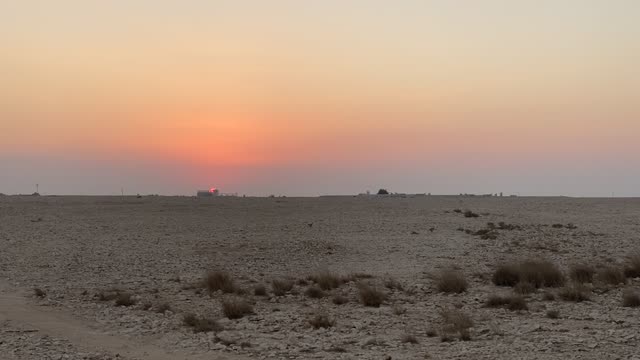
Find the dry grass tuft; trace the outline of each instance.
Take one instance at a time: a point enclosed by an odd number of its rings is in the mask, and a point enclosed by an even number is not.
[[[39,298],[43,298],[46,297],[46,293],[45,291],[37,287],[33,289],[34,295]]]
[[[332,273],[328,271],[322,271],[316,273],[309,276],[308,279],[316,283],[321,289],[326,290],[331,290],[337,288],[345,282],[342,277],[336,274]]]
[[[170,304],[165,302],[157,306],[155,310],[156,313],[161,313],[163,314],[167,312],[168,311],[173,311],[171,306],[170,305]]]
[[[458,334],[460,339],[466,341],[471,339],[469,329],[474,325],[473,321],[469,316],[457,309],[450,309],[441,311],[443,323],[441,334],[441,341],[447,341],[452,334]]]
[[[550,292],[544,292],[542,296],[542,299],[545,301],[554,301],[556,298],[554,294]]]
[[[417,338],[415,335],[411,334],[403,334],[401,338],[401,341],[402,343],[417,344],[419,343]]]
[[[548,287],[558,287],[563,285],[565,281],[563,274],[552,262],[545,260],[528,260],[515,264],[508,264],[499,266],[493,276],[493,281],[495,285],[502,286],[515,286],[521,282],[526,282],[532,284],[535,288]]]
[[[379,307],[386,299],[387,295],[383,292],[374,287],[364,283],[360,283],[358,286],[360,300],[363,305],[371,307]]]
[[[260,285],[256,285],[254,288],[254,295],[259,296],[266,296],[267,294],[267,290],[265,286],[261,284]]]
[[[546,312],[546,316],[551,319],[558,319],[560,315],[559,311],[557,310],[550,310]]]
[[[130,306],[135,305],[137,301],[135,299],[132,294],[128,293],[124,292],[126,293],[120,293],[116,296],[115,301],[115,305],[118,306],[122,306],[126,307]]]
[[[237,297],[232,297],[222,300],[222,309],[225,316],[230,319],[238,319],[253,313],[253,306],[244,299]]]
[[[384,280],[384,285],[387,289],[394,290],[403,291],[404,289],[404,287],[401,282],[393,278],[388,278]]]
[[[236,291],[236,287],[233,279],[229,273],[224,271],[213,271],[208,273],[204,281],[205,285],[210,292],[222,291],[224,293],[232,293]]]
[[[467,291],[468,284],[462,273],[455,270],[443,270],[437,282],[437,287],[439,291],[446,293],[461,293]]]
[[[579,302],[588,301],[590,298],[588,291],[584,285],[578,284],[572,284],[561,289],[558,294],[559,294],[560,298],[566,301]]]
[[[215,320],[197,316],[193,313],[189,313],[184,315],[183,319],[183,323],[187,326],[192,328],[194,332],[198,333],[205,332],[217,332],[222,330],[222,326],[218,324]]]
[[[480,216],[479,214],[475,213],[470,210],[466,210],[464,213],[464,217],[469,218],[476,218]]]
[[[306,289],[305,294],[307,296],[311,298],[320,299],[318,298],[323,298],[325,295],[324,291],[319,287],[315,285]]]
[[[518,294],[525,295],[533,293],[536,291],[536,287],[532,284],[528,282],[518,282],[514,288],[514,292]]]
[[[398,316],[405,314],[407,312],[406,308],[403,307],[399,305],[394,305],[392,308],[393,313]]]
[[[324,328],[328,328],[334,326],[335,324],[335,320],[331,319],[328,315],[323,313],[320,313],[313,316],[313,317],[309,319],[309,323],[313,326],[314,329]]]
[[[525,300],[522,296],[518,295],[511,295],[505,296],[491,295],[486,302],[486,306],[493,308],[503,307],[511,311],[529,310]]]
[[[294,281],[293,281],[289,279],[274,279],[272,282],[272,290],[275,296],[284,296],[286,293],[291,291],[294,285]]]
[[[622,295],[623,299],[622,304],[625,307],[640,307],[640,294],[631,290],[625,290]]]
[[[640,276],[640,253],[633,255],[629,258],[625,267],[624,273],[627,278],[639,278]]]
[[[350,301],[345,296],[339,295],[337,295],[333,297],[332,302],[336,305],[342,305],[347,303]]]
[[[571,278],[574,282],[581,283],[592,283],[596,271],[594,267],[588,264],[575,264],[570,267],[569,273]]]
[[[600,269],[597,274],[597,279],[602,282],[606,284],[613,285],[626,284],[626,278],[624,273],[620,268],[610,266]]]

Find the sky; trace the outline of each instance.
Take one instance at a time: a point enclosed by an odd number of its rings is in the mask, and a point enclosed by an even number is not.
[[[198,189],[219,188],[227,194],[307,196],[356,193],[383,188],[398,192],[443,194],[504,192],[523,195],[640,196],[640,2],[633,0],[419,0],[334,0],[312,1],[288,0],[123,0],[101,1],[71,0],[0,0],[0,194],[32,193],[37,183],[42,194],[145,194],[192,195]]]

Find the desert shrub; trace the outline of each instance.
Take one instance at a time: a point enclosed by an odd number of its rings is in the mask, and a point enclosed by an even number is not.
[[[260,285],[256,285],[254,288],[254,295],[259,296],[265,296],[267,295],[267,291],[265,286],[261,284]]]
[[[555,295],[553,293],[549,292],[544,292],[542,295],[542,299],[545,301],[554,301],[555,299]]]
[[[474,326],[472,319],[467,315],[459,310],[455,309],[451,309],[447,310],[443,310],[441,313],[443,324],[441,335],[441,340],[446,341],[448,335],[454,334],[458,334],[461,340],[470,340],[470,336],[469,329]]]
[[[310,317],[309,322],[313,327],[315,329],[324,328],[328,328],[334,326],[335,324],[335,320],[331,319],[327,314],[322,313],[318,313],[311,318]]]
[[[393,290],[397,290],[402,291],[404,288],[402,284],[397,280],[393,278],[386,278],[384,282],[384,286],[388,289]]]
[[[142,304],[142,309],[146,311],[151,309],[153,306],[154,305],[150,302],[146,302]]]
[[[466,210],[464,213],[464,217],[469,218],[476,218],[480,216],[479,214],[475,213],[470,210]]]
[[[46,296],[46,292],[45,291],[37,287],[33,289],[34,295],[39,298],[44,298]]]
[[[405,314],[407,310],[403,307],[398,305],[394,305],[392,309],[392,310],[394,314],[399,316]]]
[[[517,295],[501,296],[495,295],[491,295],[486,302],[486,306],[492,308],[503,307],[511,311],[528,310],[528,307],[525,300],[522,296]]]
[[[553,223],[552,228],[563,228],[564,226],[563,224],[557,223],[555,224],[554,225]]]
[[[168,311],[172,311],[172,306],[171,308],[170,304],[165,302],[157,306],[155,311],[158,313],[162,313],[163,314]]]
[[[623,293],[622,297],[623,299],[622,303],[624,307],[640,307],[640,296],[638,293],[631,290],[625,290]]]
[[[597,276],[598,280],[606,284],[614,285],[625,284],[626,282],[626,278],[623,271],[616,267],[609,266],[603,268],[598,271]]]
[[[122,306],[126,307],[131,306],[136,304],[136,301],[132,294],[128,293],[120,293],[116,296],[115,301],[115,305],[118,306]]]
[[[388,190],[384,189],[378,189],[380,190],[376,193],[379,195],[387,195],[389,194]]]
[[[348,298],[344,297],[346,296],[339,295],[337,295],[333,297],[332,302],[337,305],[341,305],[347,303],[348,303]]]
[[[518,282],[514,288],[514,292],[518,294],[527,295],[525,294],[530,294],[536,291],[536,289],[534,285],[528,282],[524,282],[520,281],[522,282]]]
[[[592,266],[588,264],[575,264],[570,267],[569,273],[571,278],[574,282],[581,283],[592,283],[594,276],[596,272]]]
[[[559,294],[560,298],[566,301],[579,302],[588,301],[590,298],[588,291],[583,285],[579,284],[573,284],[560,289]]]
[[[192,328],[194,332],[198,333],[205,332],[217,332],[222,330],[222,326],[221,326],[214,320],[203,317],[199,317],[193,313],[189,313],[184,315],[183,319],[183,323],[188,327]]]
[[[546,316],[551,319],[558,319],[560,314],[558,310],[549,310],[546,312]]]
[[[401,342],[404,343],[414,344],[418,344],[418,340],[416,336],[412,334],[403,334],[401,338]]]
[[[326,290],[331,290],[337,288],[344,282],[342,278],[338,275],[327,271],[323,271],[310,275],[308,279],[316,283],[321,289]]]
[[[238,319],[253,313],[253,306],[244,299],[237,297],[233,297],[222,300],[222,309],[225,316],[230,319]]]
[[[325,295],[324,291],[319,287],[317,286],[312,286],[308,288],[307,288],[305,292],[305,295],[311,298],[316,298],[316,299],[324,297]]]
[[[426,336],[431,338],[437,336],[437,331],[433,328],[428,328],[426,331]]]
[[[496,270],[493,276],[493,281],[495,285],[502,286],[514,286],[521,282],[528,282],[536,288],[545,287],[558,287],[563,285],[565,280],[563,275],[556,265],[549,261],[543,260],[528,260],[515,264],[507,264],[499,266]]]
[[[272,282],[272,290],[275,296],[282,296],[291,291],[293,287],[294,283],[292,280],[288,279],[274,279]]]
[[[437,281],[437,287],[439,291],[446,293],[461,293],[467,291],[468,284],[466,280],[463,275],[459,272],[454,270],[445,270],[441,272],[440,276]]]
[[[224,271],[213,271],[208,273],[204,281],[205,285],[210,292],[221,291],[224,293],[232,293],[236,291],[236,287],[233,279],[229,273]]]
[[[386,299],[386,294],[374,287],[367,284],[361,283],[358,286],[360,300],[363,305],[371,307],[379,307]]]
[[[636,278],[640,277],[640,254],[634,254],[629,258],[625,267],[624,273],[627,278]]]

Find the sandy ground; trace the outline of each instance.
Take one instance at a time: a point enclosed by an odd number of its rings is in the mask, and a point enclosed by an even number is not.
[[[435,197],[230,198],[4,197],[0,201],[0,359],[468,359],[640,359],[640,309],[621,306],[623,289],[640,290],[640,279],[632,279],[624,286],[593,285],[589,302],[543,301],[543,292],[557,293],[559,289],[544,289],[527,295],[528,311],[511,311],[484,306],[489,294],[511,294],[513,289],[494,286],[490,277],[498,264],[518,259],[543,258],[555,262],[565,272],[573,262],[620,266],[629,254],[640,250],[640,199],[610,199]],[[303,279],[320,269],[342,274],[365,273],[374,277],[362,280],[382,289],[389,296],[380,308],[366,307],[359,302],[357,282],[348,282],[317,300],[304,295],[309,285],[296,284],[291,292],[277,297],[270,290],[271,280],[283,278]],[[227,270],[247,293],[241,296],[253,304],[254,313],[239,319],[227,320],[221,310],[221,301],[239,295],[212,294],[193,287],[211,270]],[[445,342],[429,333],[442,327],[441,310],[454,308],[472,317],[471,340]],[[435,284],[440,270],[454,267],[463,273],[470,285],[463,294],[440,294]],[[197,334],[183,324],[183,315],[190,312],[217,320],[224,330]],[[137,304],[127,307],[100,300],[99,294],[114,288],[133,294]],[[515,230],[498,230],[496,239],[482,239],[459,229],[477,230],[501,221],[521,227]],[[319,313],[327,314],[336,323],[328,329],[313,329],[307,319]],[[269,289],[267,296],[256,296],[251,289],[262,283]],[[470,209],[482,216],[467,218],[453,209]],[[331,298],[339,293],[349,300],[345,305],[335,305]],[[152,310],[166,302],[172,310],[160,314]],[[418,344],[404,343],[400,340],[407,334],[415,336]],[[401,284],[403,290],[384,287],[392,279]],[[559,310],[559,318],[551,319],[546,316],[548,310]],[[575,228],[553,228],[555,223],[575,224]],[[44,297],[35,297],[33,288],[43,289]]]

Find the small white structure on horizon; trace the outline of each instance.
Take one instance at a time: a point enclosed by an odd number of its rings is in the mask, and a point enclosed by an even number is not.
[[[219,189],[215,188],[212,188],[208,190],[198,190],[197,193],[197,197],[210,197],[219,196],[220,194]]]

